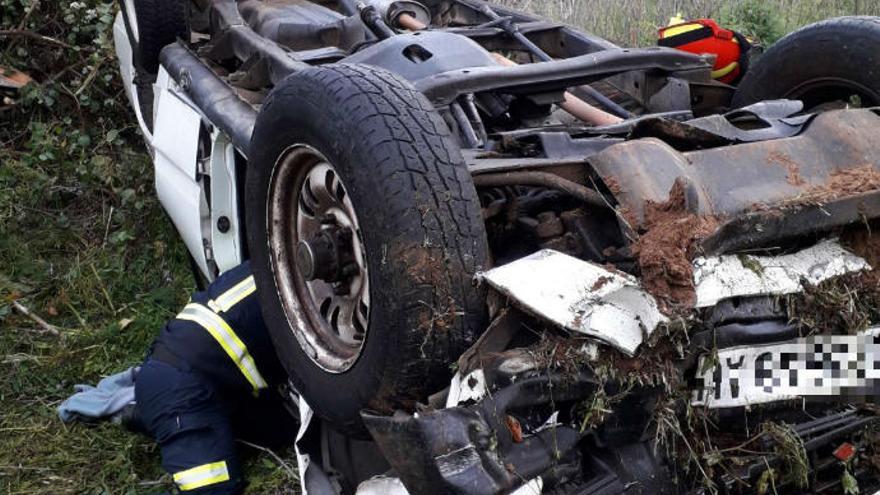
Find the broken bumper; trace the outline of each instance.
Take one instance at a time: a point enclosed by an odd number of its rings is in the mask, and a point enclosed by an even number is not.
[[[634,366],[654,332],[671,323],[657,308],[656,302],[631,276],[552,251],[546,250],[485,273],[480,277],[514,306],[501,311],[482,339],[459,360],[459,370],[439,407],[411,415],[400,413],[390,417],[363,413],[364,422],[395,474],[397,493],[459,493],[464,494],[535,493],[566,486],[580,486],[578,493],[625,493],[637,486],[661,493],[683,493],[688,483],[676,484],[677,461],[658,447],[658,410],[672,405],[663,402],[663,384],[612,384],[593,373],[607,353],[618,353],[629,366]],[[880,325],[852,335],[798,337],[784,321],[779,321],[758,331],[716,336],[711,352],[702,352],[689,370],[689,397],[679,407],[719,411],[776,403],[774,411],[807,410],[807,401],[825,402],[823,416],[797,419],[786,430],[806,458],[809,481],[818,492],[840,489],[841,469],[855,476],[865,475],[863,463],[847,467],[841,451],[865,452],[868,432],[877,427],[878,417],[869,409],[851,406],[877,395],[880,355]],[[777,256],[717,256],[694,260],[697,306],[711,309],[720,302],[749,297],[768,301],[841,276],[871,270],[870,264],[831,239],[796,252]],[[746,491],[743,484],[757,485],[769,470],[784,471],[787,460],[779,453],[779,443],[768,434],[756,436],[752,448],[767,451],[766,456],[744,457],[732,471],[707,475],[715,488],[729,493]],[[582,339],[565,349],[564,366],[552,362],[559,349],[514,348],[515,330],[523,325],[518,312]],[[589,416],[605,409],[609,414],[605,422]],[[800,481],[780,478],[776,483],[796,487]],[[378,480],[373,480],[357,493],[369,494]]]

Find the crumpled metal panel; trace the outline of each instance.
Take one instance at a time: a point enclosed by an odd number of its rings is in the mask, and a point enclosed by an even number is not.
[[[655,299],[640,287],[637,279],[625,273],[609,270],[601,266],[575,258],[553,250],[546,249],[480,274],[479,277],[527,311],[544,318],[562,328],[596,338],[632,356],[643,341],[665,318],[659,310]]]
[[[555,466],[573,461],[580,467],[577,446],[587,433],[568,426],[554,425],[526,434],[517,441],[508,432],[507,420],[509,412],[549,404],[583,400],[595,392],[598,384],[594,376],[587,372],[560,374],[548,372],[518,379],[470,407],[453,407],[410,415],[399,413],[391,417],[361,413],[365,425],[385,456],[410,493],[448,495],[499,495],[531,483],[537,484],[533,480]]]
[[[824,184],[833,171],[872,165],[880,171],[880,117],[873,109],[851,109],[823,113],[816,116],[801,134],[791,137],[681,153],[662,140],[648,137],[617,144],[588,159],[589,163],[607,183],[614,183],[615,197],[620,205],[640,227],[644,223],[645,201],[664,202],[675,180],[680,177],[687,186],[687,208],[689,212],[704,215],[734,215],[750,211],[758,204],[773,205],[797,196],[812,187]]]
[[[631,130],[630,138],[649,137],[659,137],[672,146],[683,146],[687,149],[707,148],[738,143],[761,141],[791,137],[800,133],[806,124],[814,118],[815,114],[803,115],[794,115],[802,110],[803,105],[801,101],[781,100],[774,100],[759,103],[721,115],[715,114],[690,120],[670,119],[663,116],[649,116],[638,121]]]
[[[804,282],[814,286],[833,277],[872,268],[865,260],[842,247],[836,240],[827,240],[795,253],[776,256],[730,255],[697,258],[693,262],[697,302],[695,306],[699,308],[712,306],[724,299],[740,296],[765,295],[780,295],[801,292],[804,288]]]

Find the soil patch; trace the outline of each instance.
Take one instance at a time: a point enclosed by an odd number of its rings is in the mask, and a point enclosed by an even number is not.
[[[840,238],[843,245],[849,249],[855,254],[863,258],[873,267],[875,272],[880,272],[880,221],[875,221],[868,225],[858,225],[849,228],[842,233]]]
[[[695,301],[695,293],[691,260],[696,256],[699,243],[717,229],[720,224],[716,218],[709,216],[699,216],[686,211],[684,184],[677,179],[671,189],[667,201],[659,203],[647,201],[645,207],[645,231],[635,243],[633,248],[641,273],[642,286],[657,299],[661,310],[668,314],[691,309]]]

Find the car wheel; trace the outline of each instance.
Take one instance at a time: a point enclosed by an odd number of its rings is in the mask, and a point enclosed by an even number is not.
[[[249,247],[265,318],[282,362],[299,391],[318,414],[344,433],[363,432],[359,414],[363,408],[387,413],[399,408],[409,409],[448,382],[451,363],[481,334],[485,324],[485,298],[473,281],[474,274],[487,266],[488,248],[478,200],[468,169],[446,126],[425,97],[397,75],[369,66],[346,64],[303,69],[288,77],[271,92],[261,110],[253,133],[246,188],[246,216]]]
[[[806,111],[820,110],[851,105],[866,107],[880,105],[880,18],[862,16],[836,18],[812,24],[791,33],[769,48],[746,75],[736,91],[733,101],[733,107],[741,107],[764,100],[783,99],[803,100]]]
[[[186,37],[188,33],[184,0],[120,0],[120,7],[133,50],[135,67],[153,75],[158,72],[160,50],[177,39]]]

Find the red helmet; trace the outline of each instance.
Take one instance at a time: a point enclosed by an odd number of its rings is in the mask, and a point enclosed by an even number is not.
[[[733,31],[722,28],[714,21],[710,19],[696,19],[672,24],[659,30],[659,36],[658,45],[670,47],[697,54],[708,54],[715,55],[716,59],[712,74],[714,79],[727,84],[735,84],[746,73],[748,62],[748,53],[751,47],[748,41],[741,35]]]

